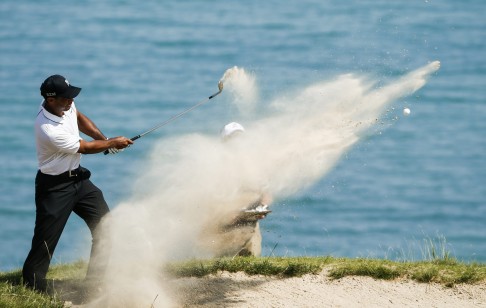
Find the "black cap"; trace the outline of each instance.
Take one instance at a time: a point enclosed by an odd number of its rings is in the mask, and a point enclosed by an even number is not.
[[[82,89],[71,85],[66,78],[60,75],[52,75],[45,80],[42,84],[40,88],[41,94],[44,98],[51,97],[58,97],[69,98],[71,99],[76,97]]]

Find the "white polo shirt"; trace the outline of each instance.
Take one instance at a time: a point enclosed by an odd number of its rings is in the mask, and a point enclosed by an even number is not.
[[[80,163],[81,154],[77,152],[80,146],[80,142],[81,138],[79,132],[77,121],[77,110],[73,101],[70,109],[64,112],[63,116],[59,117],[50,113],[44,108],[42,103],[35,122],[35,131],[38,163],[39,169],[42,173],[52,175],[57,175],[70,170],[76,169]]]

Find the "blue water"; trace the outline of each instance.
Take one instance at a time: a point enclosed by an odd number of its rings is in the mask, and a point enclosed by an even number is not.
[[[190,106],[216,91],[216,83],[227,68],[237,65],[256,75],[263,100],[272,98],[289,89],[294,89],[347,72],[368,74],[383,82],[433,61],[440,60],[443,66],[419,92],[396,103],[411,106],[412,113],[406,120],[375,130],[344,156],[335,168],[313,187],[285,200],[278,200],[268,218],[262,221],[263,255],[322,255],[400,259],[420,259],[430,245],[423,243],[429,239],[463,261],[486,261],[486,60],[486,22],[483,15],[486,5],[485,1],[311,1],[153,1],[21,1],[3,0],[0,4],[0,131],[0,271],[21,267],[29,248],[34,224],[33,184],[36,168],[33,122],[40,102],[39,86],[47,76],[58,73],[66,76],[73,84],[83,88],[76,105],[109,136],[121,135],[134,136]],[[93,180],[103,191],[112,208],[129,196],[132,183],[156,139],[192,132],[214,134],[236,114],[214,102],[138,141],[136,145],[117,156],[92,155],[83,157],[83,164],[93,171]],[[89,234],[81,220],[73,214],[54,256],[54,262],[67,262],[88,256]]]

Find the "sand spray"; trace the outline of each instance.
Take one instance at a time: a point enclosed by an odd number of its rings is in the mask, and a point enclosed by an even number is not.
[[[312,84],[292,94],[287,93],[268,102],[259,102],[259,95],[255,76],[240,68],[234,68],[231,75],[225,77],[225,91],[232,96],[232,103],[236,104],[241,113],[251,112],[260,104],[265,104],[267,112],[244,123],[246,131],[242,136],[228,142],[222,142],[217,135],[190,134],[159,140],[147,158],[146,167],[137,178],[132,197],[116,207],[104,224],[106,237],[111,239],[110,248],[110,261],[103,296],[94,301],[92,306],[117,307],[165,307],[174,305],[174,300],[167,285],[171,279],[162,276],[162,267],[165,262],[195,258],[211,257],[222,240],[211,236],[215,223],[243,208],[259,197],[262,192],[272,195],[274,199],[285,198],[310,186],[323,177],[350,148],[359,141],[361,136],[378,122],[387,106],[402,97],[410,95],[425,85],[427,78],[439,69],[440,63],[435,61],[377,88],[375,80],[350,74],[342,75],[330,80]]]

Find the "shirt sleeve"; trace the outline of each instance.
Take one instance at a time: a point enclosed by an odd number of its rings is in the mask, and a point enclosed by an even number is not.
[[[64,132],[57,132],[54,134],[47,129],[44,128],[44,132],[48,137],[52,145],[57,148],[61,152],[71,154],[76,154],[80,146],[80,142],[81,138],[78,136]]]

